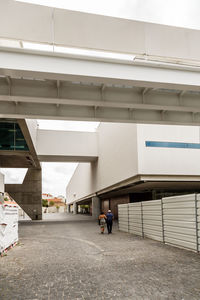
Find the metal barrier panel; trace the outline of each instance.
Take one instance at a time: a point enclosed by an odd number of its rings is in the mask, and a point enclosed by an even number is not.
[[[128,209],[129,207],[129,232],[134,234],[136,235],[143,236],[143,230],[142,219],[141,202],[137,202],[139,203],[133,203],[129,204]]]
[[[163,198],[163,209],[164,231],[164,238],[166,243],[174,245],[180,247],[189,248],[187,249],[197,250],[197,234],[196,212],[195,193],[190,195],[179,196],[173,197]]]
[[[196,223],[197,239],[197,250],[199,253],[200,249],[200,194],[196,195],[196,222],[198,223]]]
[[[198,253],[200,250],[200,194],[190,194],[192,195],[187,195],[163,198],[162,200],[154,200],[150,201],[126,204],[118,205],[119,221],[119,230],[132,233],[141,236],[150,238],[158,241],[162,241],[168,244],[197,251]]]
[[[142,202],[142,207],[143,223],[143,227],[144,237],[146,237],[159,241],[163,241],[163,237],[162,218],[162,213],[161,200],[154,200],[150,201]]]
[[[120,204],[122,205],[118,205],[118,218],[119,230],[121,231],[128,232],[129,228],[129,219],[128,204]]]

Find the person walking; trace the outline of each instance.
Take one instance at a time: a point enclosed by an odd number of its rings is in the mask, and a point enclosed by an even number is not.
[[[106,214],[105,216],[104,212],[101,212],[99,216],[99,223],[101,231],[101,234],[104,234],[104,230],[106,221]]]
[[[108,234],[112,233],[112,226],[114,217],[111,211],[112,210],[108,210],[107,214],[106,215],[107,228]]]

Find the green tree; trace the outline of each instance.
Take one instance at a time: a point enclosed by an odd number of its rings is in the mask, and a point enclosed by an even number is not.
[[[48,200],[44,199],[42,199],[42,206],[44,207],[48,207]]]
[[[51,200],[49,204],[49,206],[54,206],[54,201]]]

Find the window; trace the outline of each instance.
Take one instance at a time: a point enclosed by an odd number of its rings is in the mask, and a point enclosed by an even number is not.
[[[196,149],[200,149],[200,144],[198,143],[192,143],[176,142],[170,142],[154,141],[146,141],[145,143],[146,147],[151,147],[168,148],[179,148]]]
[[[13,122],[5,121],[4,122],[0,122],[0,150],[13,150],[29,151],[28,147],[22,132],[17,122]]]

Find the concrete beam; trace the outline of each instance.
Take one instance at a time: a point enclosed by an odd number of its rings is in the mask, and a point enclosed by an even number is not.
[[[1,116],[9,118],[22,118],[46,119],[87,120],[93,121],[112,122],[147,123],[154,124],[200,125],[200,106],[199,101],[200,91],[189,90],[185,91],[168,89],[144,89],[143,87],[137,88],[133,86],[113,85],[109,85],[104,88],[104,97],[102,101],[102,84],[92,84],[92,82],[86,84],[63,81],[59,89],[59,99],[57,96],[57,88],[55,79],[46,81],[30,79],[31,80],[12,78],[12,95],[9,95],[9,91],[7,87],[6,78],[0,78],[0,94]],[[44,155],[48,153],[40,153],[40,155]],[[43,136],[48,134],[47,130]],[[28,146],[32,148],[34,145],[32,141],[32,146]],[[191,72],[191,76],[195,74]]]
[[[79,162],[85,163],[90,162],[94,162],[98,160],[98,156],[87,156],[65,155],[38,155],[38,158],[40,162],[76,162],[81,163]]]
[[[200,79],[199,68],[185,66],[165,64],[162,67],[161,63],[156,65],[145,63],[140,64],[135,62],[125,63],[95,61],[90,61],[87,59],[78,59],[66,57],[60,57],[53,54],[43,55],[35,53],[23,53],[4,51],[0,51],[0,75],[14,77],[18,77],[55,80],[66,81],[73,81],[90,82],[102,84],[115,84],[130,85],[139,87],[156,88],[170,88],[184,90],[199,90],[199,81]]]
[[[98,156],[97,141],[97,132],[80,132],[72,131],[44,130],[38,129],[37,134],[37,146],[36,148],[39,161],[48,162],[91,162],[97,160]]]
[[[41,169],[28,169],[27,173],[22,184],[6,184],[5,187],[5,191],[11,195],[11,196],[17,203],[26,213],[32,220],[41,220],[42,218],[42,186]]]
[[[18,119],[18,123],[20,127],[27,144],[33,160],[34,162],[34,167],[39,169],[41,168],[40,163],[37,156],[35,148],[32,137],[31,136],[29,129],[27,125],[27,123],[25,119]]]

